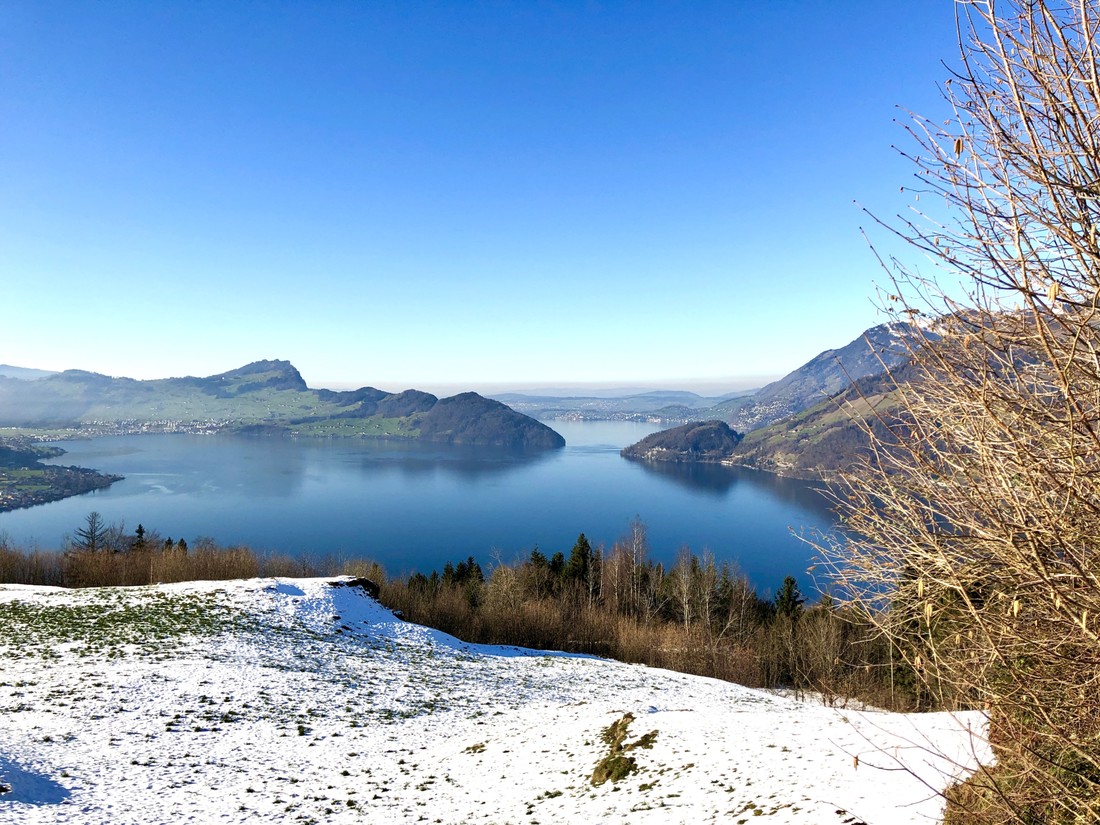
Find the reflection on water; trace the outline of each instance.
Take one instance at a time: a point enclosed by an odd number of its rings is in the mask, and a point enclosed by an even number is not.
[[[722,497],[729,495],[737,484],[748,484],[759,488],[771,495],[798,507],[816,512],[825,519],[832,516],[828,501],[817,489],[824,486],[822,482],[809,482],[797,479],[787,478],[749,468],[711,463],[700,463],[661,461],[634,461],[646,471],[673,483],[682,485],[694,491]]]
[[[111,489],[116,492],[134,483],[151,493],[203,495],[245,490],[250,497],[293,498],[310,478],[335,471],[346,473],[355,467],[365,479],[379,480],[391,474],[413,479],[441,474],[468,481],[515,471],[553,456],[553,451],[525,451],[503,448],[437,444],[395,440],[320,440],[228,435],[202,436],[154,434],[60,443],[66,454],[50,463],[76,464],[125,475],[127,481]]]
[[[636,514],[648,525],[652,558],[670,565],[683,545],[738,564],[760,587],[775,588],[786,574],[799,575],[808,590],[812,585],[804,575],[811,550],[790,532],[829,528],[834,522],[823,499],[808,484],[744,469],[709,465],[643,464],[621,459],[618,450],[656,429],[650,425],[613,422],[552,422],[567,440],[566,449],[525,455],[504,450],[395,441],[311,440],[178,435],[123,436],[63,444],[69,453],[57,460],[127,476],[109,489],[29,509],[0,514],[0,533],[25,546],[57,547],[94,508],[109,522],[144,526],[171,537],[211,536],[223,544],[242,543],[264,550],[301,555],[368,557],[381,562],[391,574],[432,569],[472,554],[484,563],[496,557],[509,561],[526,556],[536,544],[543,552],[569,551],[579,532],[607,548],[623,535]]]
[[[740,481],[740,475],[735,468],[726,467],[720,464],[661,461],[642,461],[636,461],[644,470],[674,483],[682,485],[694,490],[724,496]]]
[[[814,482],[784,477],[745,467],[728,468],[734,471],[747,482],[767,490],[769,495],[800,509],[815,513],[821,518],[832,522],[835,517],[828,499],[823,493],[825,486],[824,482]]]
[[[451,474],[469,481],[519,470],[538,462],[550,459],[555,455],[555,451],[528,451],[494,447],[475,447],[468,445],[437,445],[414,442],[379,442],[374,446],[368,446],[366,450],[355,450],[354,454],[363,472],[369,474],[396,472],[411,478],[439,473]]]

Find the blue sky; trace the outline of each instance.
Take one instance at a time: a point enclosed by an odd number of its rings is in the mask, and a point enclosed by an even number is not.
[[[859,230],[870,223],[855,202],[886,216],[904,210],[911,169],[890,144],[907,145],[897,105],[932,115],[944,110],[936,89],[955,53],[952,0],[791,0],[696,2],[72,2],[0,2],[0,282],[3,288],[0,363],[51,369],[79,368],[140,378],[213,374],[262,358],[290,359],[312,386],[372,385],[387,389],[596,383],[719,388],[784,373],[882,320],[871,298],[882,275]],[[886,251],[909,255],[875,233]]]

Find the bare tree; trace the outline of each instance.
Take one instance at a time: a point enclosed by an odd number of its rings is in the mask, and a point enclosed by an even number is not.
[[[642,593],[642,571],[648,556],[648,539],[646,526],[639,516],[635,515],[630,524],[628,534],[622,541],[630,560],[629,599],[631,609],[637,613],[641,605]]]
[[[960,67],[943,89],[954,115],[946,121],[913,118],[917,195],[934,196],[936,215],[918,213],[889,227],[966,286],[964,297],[890,261],[895,293],[887,298],[903,318],[935,310],[937,334],[913,349],[915,369],[893,388],[894,415],[879,430],[865,423],[873,455],[846,477],[838,501],[851,538],[827,549],[848,601],[880,627],[927,693],[947,706],[987,708],[996,761],[949,794],[948,821],[1074,823],[1100,821],[1100,393],[1100,14],[1097,0],[964,0],[958,4]]]
[[[71,542],[73,549],[93,553],[107,548],[110,529],[104,522],[101,515],[98,511],[90,511],[85,518],[85,526],[74,531],[74,538]]]
[[[678,613],[686,630],[698,618],[695,613],[697,600],[696,595],[697,585],[695,571],[697,564],[689,547],[685,545],[679,550],[676,563],[671,571],[672,589]]]
[[[625,548],[620,542],[616,542],[608,553],[601,559],[600,600],[609,610],[616,613],[628,612],[630,567],[630,558]]]
[[[715,604],[718,591],[719,576],[715,558],[713,551],[705,547],[702,552],[696,571],[696,581],[697,614],[707,631],[711,633],[716,611]]]
[[[719,639],[732,641],[738,645],[746,645],[761,619],[761,603],[754,589],[745,576],[737,570],[724,565],[718,584],[718,595],[724,610],[715,623]]]

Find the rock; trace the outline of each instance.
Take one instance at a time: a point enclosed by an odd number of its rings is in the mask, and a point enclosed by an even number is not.
[[[351,587],[361,589],[369,596],[377,601],[380,594],[380,589],[379,585],[371,580],[364,577],[354,577],[334,580],[328,583],[333,587]]]

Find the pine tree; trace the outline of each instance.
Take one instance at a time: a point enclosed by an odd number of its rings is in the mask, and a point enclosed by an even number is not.
[[[805,600],[800,591],[794,577],[786,576],[775,600],[776,613],[795,621],[802,612],[803,606]]]
[[[592,549],[583,531],[578,537],[572,549],[564,574],[566,579],[587,584],[592,560]]]

